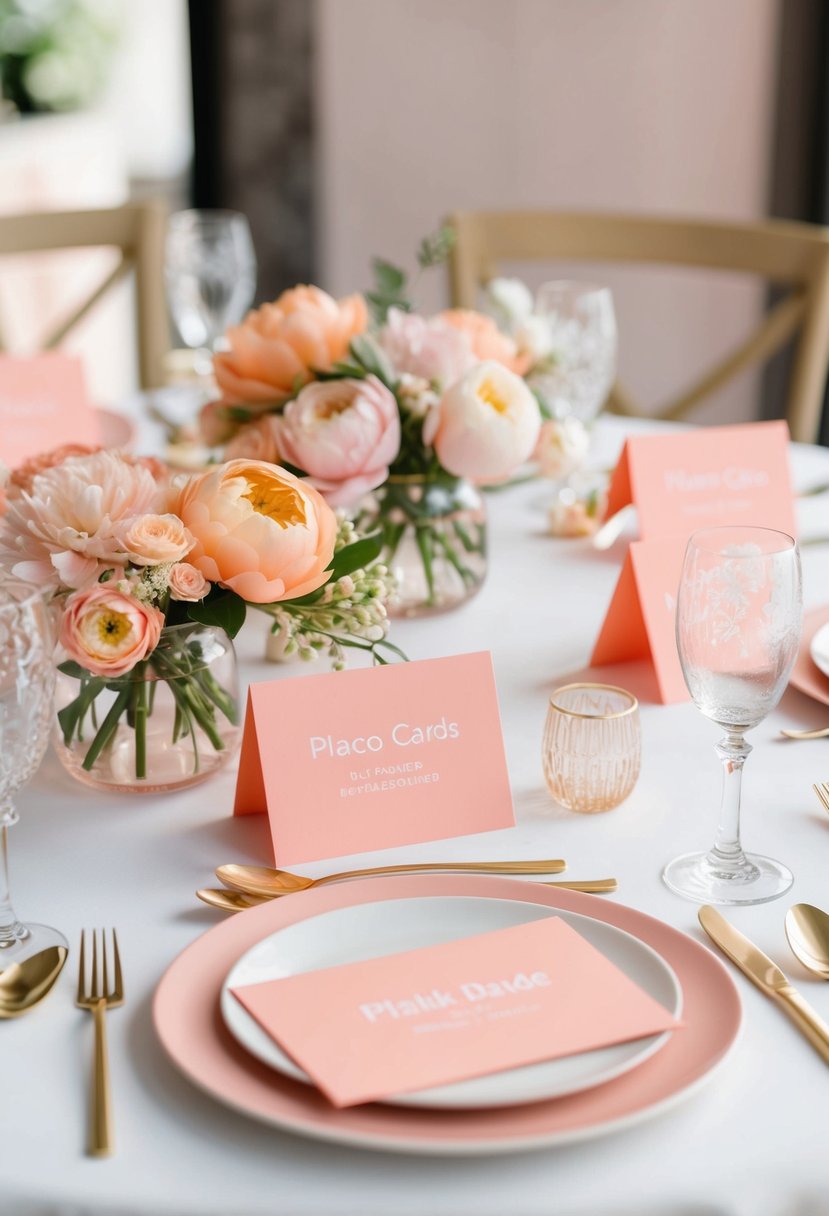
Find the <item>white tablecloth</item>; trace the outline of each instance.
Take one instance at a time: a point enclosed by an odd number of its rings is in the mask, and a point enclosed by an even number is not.
[[[0,1212],[34,1216],[93,1212],[315,1216],[617,1216],[720,1211],[738,1216],[806,1216],[829,1208],[825,1127],[829,1112],[829,1072],[772,1003],[737,976],[745,1007],[744,1035],[727,1063],[700,1093],[653,1121],[591,1143],[509,1157],[456,1159],[411,1158],[333,1147],[278,1132],[224,1109],[178,1076],[157,1043],[151,1020],[151,994],[171,959],[222,915],[196,903],[193,893],[222,861],[266,861],[261,818],[231,819],[234,772],[170,797],[110,797],[69,781],[52,755],[20,799],[21,823],[10,833],[13,888],[21,917],[58,925],[75,945],[82,926],[116,925],[121,941],[128,1001],[109,1017],[118,1153],[107,1161],[84,1156],[92,1019],[74,1008],[75,961],[72,957],[53,995],[35,1012],[0,1029]],[[565,856],[573,877],[619,877],[618,898],[700,938],[695,906],[672,895],[660,882],[660,866],[674,854],[712,844],[722,772],[712,747],[719,732],[690,705],[642,707],[644,749],[641,779],[628,802],[609,814],[580,817],[555,806],[545,788],[540,763],[540,739],[549,691],[582,671],[611,595],[624,551],[624,540],[602,555],[582,541],[557,541],[544,534],[544,486],[535,483],[491,496],[491,572],[482,593],[466,607],[445,617],[395,624],[394,639],[415,659],[490,648],[494,656],[518,824],[511,830],[303,868],[313,875],[348,865],[413,860]],[[796,874],[794,890],[781,901],[728,914],[789,972],[813,1005],[829,1019],[829,987],[809,978],[788,952],[782,924],[787,905],[801,900],[829,907],[829,821],[809,786],[829,776],[829,748],[824,742],[788,743],[778,739],[780,726],[815,727],[827,723],[829,711],[790,690],[778,710],[756,730],[745,777],[744,842],[785,861]],[[265,634],[252,623],[238,641],[244,677],[254,680],[295,676],[300,670],[261,663]],[[803,552],[807,607],[829,602],[829,545],[810,545]],[[794,451],[795,480],[801,489],[829,479],[829,451],[797,447]],[[802,535],[829,534],[826,497],[801,502]],[[624,432],[618,421],[601,425],[599,461],[615,459]],[[632,687],[632,673],[608,673]]]

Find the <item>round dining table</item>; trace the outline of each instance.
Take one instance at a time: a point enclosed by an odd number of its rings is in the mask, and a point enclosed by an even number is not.
[[[153,993],[174,957],[225,915],[196,901],[196,888],[217,885],[212,871],[225,861],[271,864],[264,816],[233,817],[235,764],[195,788],[158,796],[108,795],[72,781],[51,751],[19,799],[20,823],[10,832],[11,886],[20,917],[60,927],[72,947],[67,965],[49,998],[24,1017],[3,1023],[0,1038],[0,1212],[24,1216],[220,1216],[632,1216],[711,1212],[739,1216],[788,1216],[829,1211],[824,1122],[829,1105],[829,1069],[778,1008],[729,966],[745,1007],[742,1032],[730,1054],[688,1098],[629,1128],[569,1145],[497,1156],[410,1156],[323,1143],[268,1127],[221,1105],[178,1072],[158,1042],[152,1018]],[[586,539],[554,538],[547,529],[551,484],[534,480],[489,495],[490,565],[481,593],[453,613],[393,623],[391,638],[414,660],[488,649],[493,657],[516,820],[514,828],[302,866],[312,876],[346,868],[412,862],[563,857],[571,879],[618,878],[614,899],[664,921],[713,949],[697,923],[697,906],[672,894],[661,882],[661,867],[674,855],[713,844],[722,770],[713,749],[720,731],[690,703],[658,704],[647,664],[618,665],[591,676],[630,688],[641,697],[642,771],[629,799],[611,812],[577,815],[556,804],[544,785],[540,741],[553,688],[583,678],[636,522],[605,552]],[[790,688],[775,711],[754,732],[744,780],[744,845],[782,860],[795,873],[794,887],[777,902],[725,910],[729,919],[780,964],[818,1012],[829,1020],[829,987],[805,971],[787,949],[784,912],[797,901],[829,908],[829,819],[811,786],[829,778],[829,743],[785,741],[780,729],[829,726],[829,708]],[[85,1155],[93,1021],[74,1005],[80,930],[107,926],[118,929],[127,1001],[107,1015],[117,1150],[106,1160]],[[829,450],[792,445],[807,609],[829,604],[829,495],[805,493],[829,482]],[[267,621],[253,613],[236,642],[244,682],[297,678],[326,666],[264,661]],[[613,466],[627,434],[652,429],[649,424],[607,418],[596,427],[592,459],[599,469]]]

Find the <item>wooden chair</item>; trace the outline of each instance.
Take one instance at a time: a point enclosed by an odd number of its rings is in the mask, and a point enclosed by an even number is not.
[[[758,276],[789,291],[767,312],[756,332],[654,417],[678,419],[745,369],[767,360],[800,331],[789,391],[786,413],[793,439],[813,443],[818,436],[829,361],[829,229],[793,222],[722,223],[608,215],[543,212],[459,212],[450,218],[457,237],[449,265],[453,305],[474,308],[480,286],[494,276],[501,261],[577,260],[651,263],[742,272]],[[642,413],[618,382],[611,393],[609,407],[619,414]]]
[[[107,293],[130,273],[134,272],[136,302],[138,367],[141,387],[146,390],[164,384],[163,363],[170,346],[163,268],[166,210],[161,203],[142,201],[107,210],[59,211],[0,216],[0,256],[55,250],[113,247],[121,253],[115,267],[92,292],[42,343],[43,349],[54,349]]]

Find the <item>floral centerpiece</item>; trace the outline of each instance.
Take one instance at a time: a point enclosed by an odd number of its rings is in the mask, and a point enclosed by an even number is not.
[[[239,712],[232,641],[251,606],[268,614],[303,658],[325,650],[338,668],[348,647],[366,650],[378,664],[400,651],[386,640],[390,582],[386,568],[376,562],[382,538],[358,536],[352,523],[337,516],[314,485],[273,464],[241,458],[174,481],[159,462],[114,452],[63,447],[14,471],[7,482],[0,525],[0,571],[42,587],[58,609],[61,683],[56,741],[64,765],[79,778],[106,787],[153,789],[192,784],[226,761],[239,739]]]
[[[514,333],[505,332],[492,317],[475,311],[450,309],[429,318],[415,312],[407,294],[407,275],[400,269],[377,259],[375,291],[336,300],[315,286],[298,286],[249,314],[244,323],[227,331],[227,348],[213,356],[220,397],[203,408],[202,427],[207,443],[224,448],[225,458],[277,461],[318,490],[330,504],[349,508],[358,527],[382,530],[385,562],[392,567],[398,584],[397,609],[410,614],[453,606],[478,590],[486,570],[485,510],[479,487],[505,482],[534,454],[543,415],[528,378],[548,353],[538,341],[544,335],[531,323]],[[417,260],[421,269],[438,264],[448,253],[452,234],[445,230],[422,243]]]

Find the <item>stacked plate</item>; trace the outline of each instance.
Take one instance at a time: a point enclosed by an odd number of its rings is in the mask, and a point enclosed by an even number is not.
[[[804,615],[803,632],[800,652],[790,679],[792,685],[813,699],[829,705],[829,606],[823,606]]]
[[[508,879],[444,875],[362,880],[325,887],[254,908],[221,923],[190,946],[171,966],[157,990],[153,1018],[162,1042],[174,1063],[196,1084],[227,1105],[286,1130],[347,1144],[409,1152],[462,1154],[516,1151],[600,1135],[655,1114],[699,1086],[723,1059],[737,1036],[740,1022],[739,998],[730,977],[710,950],[664,924],[637,911],[593,897]],[[569,1057],[505,1071],[361,1106],[336,1110],[233,997],[230,988],[473,936],[550,916],[560,916],[684,1024],[680,1030]]]

